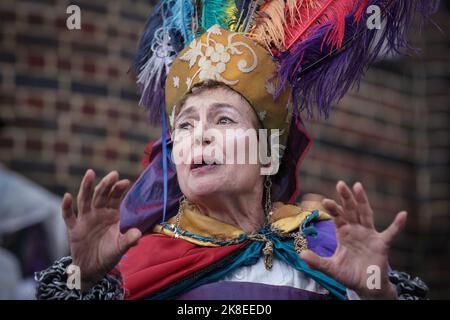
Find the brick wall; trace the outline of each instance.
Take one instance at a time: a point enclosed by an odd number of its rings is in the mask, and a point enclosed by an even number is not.
[[[75,193],[83,173],[90,166],[101,176],[115,168],[123,176],[134,180],[141,170],[140,161],[144,145],[149,140],[159,136],[160,128],[149,126],[145,121],[145,113],[138,108],[135,81],[128,72],[139,35],[151,6],[146,0],[111,1],[1,0],[0,8],[0,161],[60,195],[67,191]],[[449,37],[428,26],[421,35],[414,33],[414,44],[423,48],[421,56],[382,61],[369,71],[358,92],[354,90],[338,105],[329,121],[310,121],[306,124],[315,142],[301,170],[302,192],[316,192],[336,198],[334,187],[337,180],[343,179],[349,183],[360,181],[365,185],[376,213],[378,228],[385,228],[399,210],[407,209],[409,213],[407,229],[396,242],[391,257],[391,263],[396,268],[417,274],[424,278],[432,289],[432,296],[450,298],[450,268],[449,155],[448,125],[449,121]],[[69,31],[66,27],[66,9],[69,4],[78,4],[82,12],[82,30]],[[449,30],[449,11],[442,9],[436,20],[443,30]]]
[[[75,192],[81,176],[89,166],[101,176],[111,170],[117,169],[122,176],[133,179],[140,173],[140,162],[144,143],[160,134],[160,129],[146,125],[144,111],[137,107],[137,88],[132,75],[128,73],[131,61],[136,48],[139,34],[143,28],[147,14],[151,7],[147,1],[59,1],[55,0],[27,1],[2,0],[0,4],[0,115],[3,125],[0,138],[0,161],[59,194],[65,191]],[[81,9],[81,30],[68,30],[66,26],[66,9],[69,4],[77,4]]]

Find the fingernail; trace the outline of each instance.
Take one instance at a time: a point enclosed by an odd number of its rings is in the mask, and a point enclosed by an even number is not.
[[[340,186],[344,187],[346,184],[343,180],[339,180],[337,184],[339,186]]]

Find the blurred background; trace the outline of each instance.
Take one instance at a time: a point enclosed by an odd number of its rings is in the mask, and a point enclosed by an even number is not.
[[[0,5],[0,299],[32,299],[34,294],[33,272],[45,268],[57,258],[68,254],[65,229],[60,214],[60,201],[65,191],[76,194],[82,176],[88,168],[95,169],[98,178],[113,170],[118,170],[121,177],[136,180],[142,170],[141,161],[146,143],[160,136],[160,128],[148,125],[144,111],[138,108],[137,85],[129,70],[146,17],[153,5],[153,1],[135,0],[92,0],[74,1],[52,0],[1,0]],[[433,18],[441,30],[431,24],[422,30],[417,29],[410,35],[413,45],[421,48],[421,54],[408,57],[393,57],[380,61],[369,70],[358,90],[354,89],[336,106],[329,120],[307,120],[306,126],[315,142],[300,171],[302,192],[313,192],[336,198],[335,185],[340,178],[351,184],[360,180],[365,186],[375,211],[378,229],[386,227],[398,211],[405,209],[409,212],[407,227],[392,249],[390,260],[392,267],[421,277],[430,286],[430,297],[450,299],[450,202],[449,198],[450,40],[448,32],[450,23],[450,3],[442,0],[440,10]],[[66,9],[73,3],[81,8],[81,30],[68,30]]]

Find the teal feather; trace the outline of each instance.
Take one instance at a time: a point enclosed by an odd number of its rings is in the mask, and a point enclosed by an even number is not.
[[[170,11],[166,13],[165,20],[165,26],[179,31],[182,36],[184,40],[184,44],[186,45],[192,41],[194,37],[192,30],[192,21],[194,12],[194,8],[193,4],[191,0],[164,0],[166,3],[168,8],[170,8]]]
[[[223,28],[229,30],[230,28],[230,22],[235,21],[236,7],[235,1],[229,0],[201,0],[202,8],[201,18],[200,24],[203,30],[207,30],[208,29],[215,24],[219,24]]]

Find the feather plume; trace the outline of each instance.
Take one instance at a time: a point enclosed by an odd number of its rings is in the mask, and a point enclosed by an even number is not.
[[[364,6],[368,0],[325,0],[305,1],[301,0],[297,2],[299,6],[296,11],[296,15],[289,14],[289,17],[285,32],[287,36],[286,43],[287,50],[296,42],[302,40],[312,34],[319,27],[325,24],[329,25],[328,32],[324,40],[333,45],[339,48],[342,44],[345,27],[345,19],[347,15]],[[288,10],[293,11],[293,9]]]
[[[233,30],[231,31],[242,32],[243,30],[243,26],[249,11],[249,7],[251,4],[252,0],[237,0],[236,2],[235,0],[236,11],[234,16],[235,20],[231,22],[233,23]]]
[[[380,55],[395,53],[404,53],[412,50],[407,41],[407,35],[412,23],[414,12],[419,11],[425,19],[436,10],[437,5],[431,5],[429,0],[395,0],[389,1],[369,0],[366,5],[380,5],[384,27],[380,30],[367,28],[368,15],[362,14],[359,7],[355,7],[352,12],[345,17],[343,34],[341,44],[337,43],[335,39],[326,41],[326,38],[330,39],[330,28],[334,28],[335,24],[331,21],[323,25],[313,28],[314,32],[309,31],[308,36],[301,41],[297,40],[288,51],[279,54],[277,58],[281,64],[278,73],[281,85],[277,88],[276,95],[280,94],[285,84],[289,82],[292,87],[294,105],[301,110],[306,109],[308,116],[312,117],[314,113],[313,109],[317,106],[320,115],[328,117],[332,106],[340,100],[353,85],[359,83],[369,64],[374,62]]]
[[[200,24],[203,30],[205,31],[215,24],[219,24],[223,28],[229,30],[232,24],[236,19],[235,15],[237,10],[236,6],[235,1],[231,0],[201,0],[202,7],[201,18],[201,22]]]
[[[256,14],[264,0],[252,0],[248,1],[250,2],[246,12],[245,19],[243,23],[242,30],[243,33],[248,34],[254,24],[256,16]]]
[[[164,24],[169,28],[172,28],[180,32],[184,40],[184,45],[186,45],[192,41],[194,37],[194,34],[192,28],[192,18],[194,13],[194,9],[193,4],[191,0],[174,0],[170,1],[167,1],[168,6],[170,6],[170,12],[166,16]]]
[[[255,24],[249,33],[249,37],[266,47],[270,53],[273,46],[280,51],[285,51],[285,30],[284,30],[286,22],[285,7],[285,0],[273,0],[271,1],[267,1],[261,5],[255,20]]]
[[[142,34],[140,39],[137,53],[135,55],[133,67],[135,74],[139,73],[142,67],[147,61],[151,52],[150,48],[151,48],[153,37],[154,39],[155,32],[163,23],[162,11],[163,3],[159,3],[148,17]]]
[[[216,23],[226,29],[239,32],[253,39],[265,47],[281,65],[278,71],[278,85],[275,96],[279,95],[288,83],[292,86],[292,98],[296,107],[301,110],[306,109],[310,117],[316,105],[320,115],[328,116],[331,106],[337,102],[353,84],[358,83],[369,64],[375,60],[377,56],[391,52],[400,53],[410,48],[407,42],[407,33],[410,28],[414,12],[419,11],[424,19],[437,9],[438,0],[235,0],[161,0],[148,19],[139,46],[133,67],[137,74],[142,93],[140,104],[148,109],[152,121],[159,121],[161,110],[159,106],[164,102],[164,82],[171,64],[175,57],[190,41]],[[384,26],[382,30],[371,30],[366,26],[367,20],[366,8],[372,4],[381,7]]]

